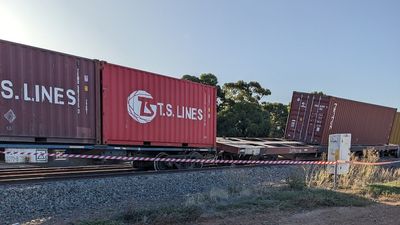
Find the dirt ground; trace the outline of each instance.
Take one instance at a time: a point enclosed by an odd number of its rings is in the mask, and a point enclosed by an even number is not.
[[[377,203],[364,207],[331,207],[300,211],[290,210],[267,209],[263,212],[256,212],[248,210],[240,210],[224,212],[217,216],[203,215],[195,223],[188,223],[191,225],[322,225],[336,225],[340,224],[349,225],[400,225],[400,201],[394,202],[383,202]],[[59,218],[46,221],[46,219],[32,221],[21,225],[51,225],[55,224],[63,225],[80,224],[78,223],[70,223],[75,219],[69,218]],[[75,218],[86,219],[84,218],[96,216],[92,213],[90,216],[86,213],[82,215],[78,213]],[[104,224],[102,223],[92,223],[95,224]],[[112,217],[112,213],[108,216]],[[108,217],[103,214],[103,217]]]
[[[296,224],[318,225],[322,224],[327,225],[335,225],[339,224],[354,225],[396,225],[400,224],[400,202],[395,203],[375,204],[365,207],[334,207],[312,210],[313,211],[297,212],[292,213],[284,212],[268,211],[264,213],[258,213],[254,214],[244,213],[242,214],[239,212],[226,218],[206,218],[197,225],[276,225],[292,225]]]

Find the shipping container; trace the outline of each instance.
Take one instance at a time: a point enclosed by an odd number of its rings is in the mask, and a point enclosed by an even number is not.
[[[391,144],[395,144],[400,145],[400,112],[397,112],[395,118],[392,129],[390,137],[390,139],[389,143]]]
[[[96,126],[96,111],[96,97],[97,79],[95,65],[95,61],[83,58],[24,45],[0,40],[0,117],[0,141],[19,141],[49,143],[82,143],[95,144],[97,139]]]
[[[121,145],[191,147],[215,148],[216,140],[216,88],[184,80],[177,79],[126,67],[105,63],[102,67],[102,77],[103,139],[104,144]]]
[[[328,144],[330,134],[345,133],[350,133],[352,136],[352,145],[381,145],[388,144],[391,129],[396,111],[396,109],[382,106],[359,102],[331,96],[298,92],[294,92],[291,103],[289,115],[285,132],[285,138],[292,140],[302,141],[309,144],[326,145]]]

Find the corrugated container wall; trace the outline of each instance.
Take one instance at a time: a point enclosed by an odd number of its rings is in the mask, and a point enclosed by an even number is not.
[[[91,60],[28,46],[0,40],[0,141],[9,141],[48,142],[71,143],[96,143],[96,113],[95,96],[96,84],[95,63]]]
[[[399,111],[396,115],[392,129],[389,143],[393,144],[397,144],[400,145],[400,113]]]
[[[285,134],[285,138],[292,140],[302,141],[310,144],[327,145],[329,134],[342,133],[352,133],[352,145],[379,145],[388,144],[390,133],[396,110],[397,109],[382,106],[359,102],[330,96],[297,92],[293,92],[292,102]]]
[[[104,144],[162,146],[187,147],[215,147],[216,129],[216,89],[213,87],[138,70],[105,63],[102,70],[103,98],[103,138]]]

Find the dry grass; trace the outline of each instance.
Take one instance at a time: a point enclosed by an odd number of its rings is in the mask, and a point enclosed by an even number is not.
[[[400,180],[400,168],[391,168],[382,166],[362,165],[358,165],[352,164],[351,163],[348,174],[338,175],[338,188],[344,190],[350,190],[356,192],[363,193],[371,185],[377,183],[383,183]],[[326,168],[320,166],[316,167],[310,167],[305,170],[306,177],[305,182],[307,186],[312,187],[333,188],[333,176],[328,172]],[[363,157],[359,158],[353,155],[350,160],[353,160],[363,162],[369,162],[371,163],[379,161],[379,153],[373,149],[369,149],[364,151]]]

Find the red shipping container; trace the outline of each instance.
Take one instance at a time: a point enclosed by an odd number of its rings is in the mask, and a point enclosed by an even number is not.
[[[54,143],[81,143],[96,144],[96,112],[97,102],[96,104],[97,79],[94,60],[92,60],[1,40],[0,41],[0,130],[0,141],[18,141]]]
[[[104,63],[102,68],[103,102],[103,140],[104,144],[185,147],[202,147],[211,148],[215,147],[216,137],[216,88],[192,82],[168,77],[135,69]]]
[[[352,133],[352,145],[381,145],[388,144],[391,129],[396,111],[396,109],[382,106],[365,103],[324,95],[294,92],[292,98],[290,111],[285,132],[285,139],[300,141],[311,144],[324,145],[328,145],[328,138],[330,134],[341,133]]]

